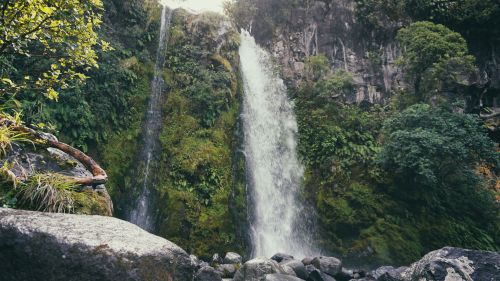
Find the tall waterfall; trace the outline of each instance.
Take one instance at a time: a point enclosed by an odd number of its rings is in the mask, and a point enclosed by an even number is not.
[[[139,159],[142,165],[142,171],[141,180],[136,182],[139,187],[142,183],[142,190],[135,207],[130,213],[129,221],[148,231],[153,231],[154,225],[151,207],[151,186],[155,183],[150,171],[156,171],[156,167],[158,163],[156,158],[159,153],[159,142],[158,138],[162,127],[162,114],[161,110],[163,97],[164,82],[161,75],[165,60],[169,34],[169,30],[172,14],[172,10],[165,5],[162,5],[161,22],[160,34],[153,79],[151,83],[151,93],[143,131],[143,135],[142,146],[139,153]]]
[[[298,257],[313,254],[305,231],[306,223],[301,217],[303,209],[297,197],[299,192],[299,186],[303,173],[303,169],[297,157],[297,143],[296,136],[298,128],[292,105],[287,96],[287,88],[275,72],[270,55],[256,44],[255,40],[247,31],[242,31],[241,37],[240,56],[244,87],[243,119],[245,135],[244,149],[246,157],[248,179],[250,188],[251,204],[250,219],[253,256],[264,256],[269,257],[278,252],[284,252]]]

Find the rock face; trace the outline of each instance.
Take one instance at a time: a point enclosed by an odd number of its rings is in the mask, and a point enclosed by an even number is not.
[[[476,251],[448,247],[431,252],[402,273],[403,281],[419,281],[423,280],[428,281],[489,281],[500,280],[500,253],[496,252]]]
[[[114,218],[94,216],[87,216],[41,213],[0,208],[0,279],[4,281],[58,280],[75,281],[92,281],[96,280],[109,281],[134,281],[173,280],[184,281],[193,280],[195,266],[186,252],[174,244],[164,239],[148,233],[136,226]]]

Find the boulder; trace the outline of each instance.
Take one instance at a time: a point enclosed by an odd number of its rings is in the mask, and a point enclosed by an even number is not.
[[[215,264],[222,264],[224,262],[222,258],[218,253],[215,253],[212,257],[212,262],[213,266]]]
[[[238,264],[242,263],[242,259],[241,255],[238,254],[233,252],[227,252],[225,256],[223,262],[223,263],[228,264]]]
[[[289,266],[287,265],[281,265],[282,268],[286,275],[295,276],[296,276],[296,274],[294,270]]]
[[[237,269],[236,265],[232,264],[220,264],[222,265],[218,265],[214,268],[221,274],[223,278],[233,278],[237,270]]]
[[[198,272],[196,273],[194,281],[222,281],[222,278],[220,274],[213,268],[209,266],[206,266],[198,270]]]
[[[337,281],[333,277],[320,271],[317,269],[316,269],[311,272],[306,280],[309,281]]]
[[[302,259],[302,263],[307,266],[308,265],[310,265],[311,264],[313,259],[315,258],[313,257],[304,257],[306,258]]]
[[[294,276],[293,276],[281,274],[267,274],[264,280],[267,281],[302,281],[304,280]]]
[[[308,275],[308,273],[303,263],[297,260],[288,260],[280,263],[280,265],[290,267],[295,272],[296,276],[302,279],[307,279]]]
[[[403,280],[408,281],[418,281],[422,280],[431,281],[490,281],[500,279],[500,253],[495,252],[468,250],[458,248],[447,247],[431,252],[425,256],[419,261],[413,264],[402,273]]]
[[[342,270],[337,274],[333,277],[338,281],[348,281],[352,279],[355,279],[354,271],[348,269],[342,268]]]
[[[144,280],[192,280],[195,270],[190,257],[187,253],[176,245],[162,238],[153,235],[130,223],[110,217],[72,215],[34,212],[0,208],[0,263],[1,281],[38,280],[90,281],[99,280],[103,281]]]
[[[311,264],[322,272],[327,274],[331,276],[334,276],[341,272],[342,266],[342,262],[338,259],[333,257],[329,257],[319,256],[321,257],[316,257],[312,260]]]
[[[294,257],[290,255],[282,253],[277,253],[271,257],[271,259],[277,261],[279,263],[283,261],[290,260],[294,259]]]
[[[234,281],[261,281],[265,280],[265,276],[268,274],[276,274],[274,273],[282,274],[286,273],[278,263],[274,260],[263,258],[257,258],[244,263],[242,266],[235,274]]]
[[[404,271],[408,268],[406,267],[395,268],[391,266],[384,266],[375,270],[368,274],[368,277],[372,277],[374,279],[378,281],[402,281],[403,279],[401,275],[403,271]]]

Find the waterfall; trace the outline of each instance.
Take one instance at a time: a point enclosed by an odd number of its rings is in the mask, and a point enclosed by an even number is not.
[[[145,119],[143,134],[142,146],[139,152],[139,160],[142,165],[142,175],[139,175],[140,180],[136,181],[138,186],[142,186],[142,190],[135,207],[130,213],[129,217],[129,221],[148,231],[153,231],[154,227],[153,216],[151,208],[151,187],[154,183],[154,179],[150,173],[155,170],[158,162],[156,158],[159,153],[159,146],[158,139],[162,126],[162,108],[164,82],[162,78],[162,71],[165,61],[169,32],[170,23],[172,15],[172,10],[165,5],[162,5],[161,22],[160,34],[153,79],[151,83],[151,94]]]
[[[242,31],[241,36],[240,56],[244,87],[243,120],[245,136],[244,149],[246,160],[249,190],[251,204],[250,216],[252,247],[252,255],[269,257],[278,252],[282,252],[301,257],[312,254],[312,248],[305,228],[309,227],[306,221],[302,216],[305,212],[297,197],[299,192],[299,186],[303,173],[303,169],[297,157],[297,141],[296,137],[298,128],[292,105],[287,96],[287,88],[275,72],[270,55],[256,44],[255,39],[246,31]]]

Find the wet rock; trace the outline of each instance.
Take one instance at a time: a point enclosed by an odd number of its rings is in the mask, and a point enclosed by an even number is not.
[[[458,248],[447,247],[431,252],[425,256],[419,261],[413,264],[402,273],[403,280],[408,281],[418,281],[422,280],[431,281],[484,281],[499,280],[500,276],[500,253],[495,252],[468,250]]]
[[[308,275],[312,273],[311,272],[315,271],[316,270],[317,270],[314,266],[310,264],[311,265],[306,265],[305,268]]]
[[[296,276],[296,274],[294,270],[289,266],[287,265],[281,265],[282,268],[286,275],[295,276]]]
[[[293,276],[281,274],[267,274],[265,277],[264,281],[302,281],[304,280],[294,276]]]
[[[342,269],[338,274],[334,276],[337,281],[348,281],[355,278],[354,273],[354,272],[355,271],[343,268]]]
[[[212,257],[212,264],[222,264],[223,262],[223,260],[221,256],[217,253],[215,253]]]
[[[221,274],[223,278],[233,278],[237,270],[237,269],[236,265],[232,264],[220,264],[222,265],[218,265],[214,268]]]
[[[199,269],[195,276],[195,281],[222,281],[222,278],[220,274],[213,268],[208,266],[202,267],[204,268]]]
[[[320,271],[317,269],[316,269],[311,272],[306,280],[309,281],[337,281],[333,277]]]
[[[371,272],[371,273],[367,275],[378,281],[402,281],[403,279],[401,275],[403,271],[404,271],[408,268],[406,267],[395,268],[391,266],[383,266]]]
[[[130,223],[112,217],[87,216],[33,212],[0,208],[0,269],[2,281],[39,280],[89,281],[100,280],[104,281],[141,280],[173,280],[177,281],[192,280],[195,270],[190,257],[187,253],[176,245],[160,237],[155,236]]]
[[[342,264],[340,260],[336,258],[332,257],[327,257],[321,256],[313,259],[311,264],[322,272],[327,274],[331,276],[334,276],[340,272],[342,268]]]
[[[244,263],[242,266],[235,274],[234,281],[264,281],[266,274],[276,274],[274,273],[282,274],[286,273],[278,263],[274,260],[263,258],[257,258]]]
[[[310,265],[311,264],[313,259],[315,258],[313,257],[304,257],[306,258],[302,259],[302,263],[307,266],[308,265]]]
[[[242,263],[242,259],[241,255],[238,254],[233,252],[227,252],[225,256],[223,262],[226,264],[238,264]]]
[[[282,253],[277,253],[271,257],[271,259],[277,261],[279,263],[283,261],[290,260],[294,259],[294,257],[290,255]]]
[[[298,278],[307,279],[308,275],[308,273],[303,263],[297,260],[288,260],[280,263],[280,265],[285,266],[292,268]]]

